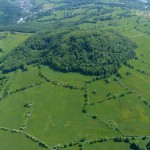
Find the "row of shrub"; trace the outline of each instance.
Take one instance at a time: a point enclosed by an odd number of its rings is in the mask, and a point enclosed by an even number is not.
[[[97,101],[97,103],[101,103],[107,101],[114,99],[118,99],[118,98],[126,96],[128,94],[132,94],[134,92],[132,90],[128,90],[128,91],[120,94],[116,94],[112,95],[113,94],[109,95],[109,94],[110,93],[106,94],[110,96],[102,100]],[[94,105],[96,103],[91,103],[91,105]]]
[[[42,81],[38,83],[35,83],[31,85],[24,87],[22,87],[11,92],[9,93],[12,94],[26,90],[30,88],[32,88],[40,85],[44,83]]]
[[[84,81],[86,82],[84,83],[89,84],[97,81],[102,80],[104,79],[105,83],[110,83],[110,81],[109,77],[111,77],[111,76],[109,73],[107,76],[101,75],[102,76],[97,76],[91,80]],[[115,74],[117,76],[115,77],[122,78],[122,76],[120,72],[118,72]],[[114,81],[117,81],[117,78],[114,78]]]
[[[58,150],[66,148],[71,147],[78,145],[79,149],[79,150],[83,150],[82,149],[83,144],[90,144],[90,145],[99,143],[106,142],[112,140],[115,142],[121,142],[128,143],[130,144],[130,148],[138,148],[135,150],[141,150],[140,148],[142,147],[140,146],[133,141],[133,140],[140,139],[144,140],[149,139],[150,139],[150,136],[140,136],[142,137],[138,136],[140,137],[136,136],[127,136],[111,137],[106,137],[108,136],[104,137],[98,138],[94,140],[87,140],[83,138],[83,139],[75,141],[69,142],[63,145],[59,144],[54,146],[54,149]],[[149,143],[145,146],[148,147],[150,146],[150,143]]]
[[[136,68],[137,71],[145,75],[146,75],[150,76],[150,73],[149,73],[143,70],[137,69]]]
[[[90,99],[88,90],[87,85],[85,82],[85,87],[84,88],[85,92],[84,97],[84,105],[82,111],[83,113],[87,113],[88,107],[89,107],[89,103]]]

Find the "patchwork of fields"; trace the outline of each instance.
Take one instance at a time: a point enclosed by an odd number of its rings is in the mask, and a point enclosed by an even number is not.
[[[39,64],[27,66],[27,71],[19,70],[5,74],[0,71],[0,150],[31,150],[54,149],[79,150],[127,150],[131,149],[136,150],[148,150],[147,145],[150,139],[150,58],[149,40],[150,42],[149,27],[150,23],[149,18],[142,16],[137,24],[137,20],[139,16],[134,15],[127,18],[113,20],[99,21],[93,25],[92,18],[88,18],[85,23],[77,25],[80,29],[113,29],[120,32],[137,43],[138,47],[135,51],[137,58],[129,61],[129,65],[122,65],[119,70],[120,76],[114,75],[106,79],[100,79],[96,76],[88,76],[77,73],[65,73],[54,71],[47,66]],[[83,14],[86,13],[91,14],[96,12],[91,4],[90,8],[79,8],[75,10],[66,12],[69,17],[64,18],[64,11],[55,11],[53,15],[44,17],[35,21],[52,22],[56,19],[59,19],[63,22],[80,22]],[[3,52],[0,52],[0,57],[5,55],[33,34],[27,33],[18,33],[0,32],[0,46]],[[113,14],[117,19],[117,15],[122,11],[120,8],[114,8]],[[142,25],[144,21],[146,25]]]

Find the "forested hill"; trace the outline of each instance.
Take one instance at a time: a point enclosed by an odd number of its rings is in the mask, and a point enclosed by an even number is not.
[[[79,31],[69,31],[54,33],[49,33],[49,32],[37,34],[37,35],[30,38],[23,44],[12,51],[5,59],[2,64],[2,68],[3,72],[7,72],[15,70],[19,68],[25,69],[25,64],[32,64],[37,63],[44,64],[49,66],[55,70],[58,70],[64,72],[79,72],[83,74],[94,75],[109,76],[112,74],[117,73],[117,69],[121,66],[121,64],[128,62],[127,61],[135,56],[135,53],[132,51],[137,45],[127,38],[112,30],[96,31],[90,30],[92,31],[83,31],[77,30]]]

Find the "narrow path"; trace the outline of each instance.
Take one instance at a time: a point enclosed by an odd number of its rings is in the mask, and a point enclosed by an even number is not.
[[[140,35],[129,37],[130,38],[134,38],[144,36],[146,34],[138,34]]]

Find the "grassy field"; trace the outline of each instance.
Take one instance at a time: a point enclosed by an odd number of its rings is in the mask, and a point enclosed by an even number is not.
[[[81,74],[77,73],[64,73],[56,71],[54,71],[48,67],[46,66],[42,66],[41,71],[44,76],[53,81],[57,81],[61,83],[74,85],[79,87],[83,87],[85,82],[93,79],[95,77],[89,76],[85,76]]]

